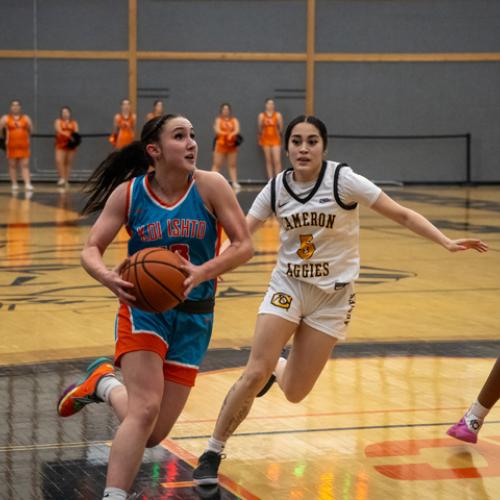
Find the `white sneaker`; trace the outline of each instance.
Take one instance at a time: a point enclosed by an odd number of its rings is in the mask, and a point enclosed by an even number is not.
[[[34,189],[33,185],[30,183],[25,185],[25,190],[28,191],[33,191]]]
[[[65,180],[62,178],[60,178],[57,182],[57,186],[62,187],[64,187],[65,183]]]
[[[19,190],[19,186],[18,183],[12,183],[11,186],[12,191],[17,191]]]

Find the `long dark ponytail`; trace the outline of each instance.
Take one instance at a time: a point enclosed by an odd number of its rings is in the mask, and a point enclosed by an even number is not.
[[[114,151],[103,160],[91,175],[82,189],[90,196],[81,212],[82,216],[101,210],[112,192],[122,183],[132,178],[145,174],[153,163],[153,160],[146,150],[147,145],[158,141],[164,124],[179,115],[167,114],[160,117],[156,117],[145,123],[141,132],[141,138],[118,150]]]

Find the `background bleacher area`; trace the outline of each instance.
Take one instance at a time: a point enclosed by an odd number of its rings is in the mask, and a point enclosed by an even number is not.
[[[0,7],[0,113],[7,113],[12,98],[21,99],[24,111],[33,118],[37,135],[50,135],[61,105],[70,105],[84,137],[75,162],[73,180],[82,180],[111,149],[105,135],[111,131],[113,118],[123,97],[136,98],[139,130],[155,99],[163,98],[166,111],[182,113],[193,121],[200,147],[199,168],[211,167],[212,124],[221,102],[230,102],[246,139],[239,152],[239,177],[244,181],[265,181],[263,154],[257,144],[257,114],[262,111],[265,98],[273,97],[286,122],[314,103],[314,112],[326,122],[332,135],[328,158],[345,161],[370,179],[433,183],[470,181],[474,183],[500,182],[500,53],[500,3],[496,0],[385,1],[371,0],[160,0],[125,1],[121,0],[36,0],[28,2],[2,0]],[[56,180],[52,137],[34,137],[32,167],[34,181]],[[0,179],[7,179],[5,156],[0,152]],[[133,16],[135,30],[129,30],[129,16]],[[314,11],[314,24],[306,22]]]

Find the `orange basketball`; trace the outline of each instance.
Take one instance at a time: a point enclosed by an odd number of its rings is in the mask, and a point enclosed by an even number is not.
[[[137,298],[134,307],[150,312],[162,312],[172,308],[184,300],[184,287],[183,283],[187,275],[180,267],[181,261],[178,255],[164,248],[154,247],[141,250],[131,256],[128,263],[121,273],[121,277],[126,281],[133,283],[135,288],[131,292]]]

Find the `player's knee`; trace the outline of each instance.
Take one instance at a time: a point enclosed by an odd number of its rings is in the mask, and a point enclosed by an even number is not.
[[[155,427],[147,440],[146,444],[146,448],[152,448],[162,443],[163,440],[166,439],[171,430],[172,426],[165,427],[160,420],[158,420]]]
[[[145,402],[132,410],[129,410],[129,416],[135,420],[138,426],[143,429],[151,429],[156,423],[160,410],[160,404],[153,401],[148,401],[150,402]]]
[[[147,448],[151,448],[156,446],[160,444],[168,435],[172,429],[172,425],[165,426],[164,422],[158,421],[156,427],[151,434],[147,441],[146,446]]]
[[[257,366],[246,370],[242,377],[242,383],[250,390],[260,390],[272,373],[263,366]]]
[[[161,440],[155,439],[157,438],[150,437],[146,443],[146,448],[152,448],[160,444]]]
[[[289,386],[289,387],[284,386],[283,391],[287,400],[292,403],[299,403],[309,394],[310,390],[298,387]]]
[[[167,434],[163,435],[158,435],[152,434],[148,439],[146,443],[146,448],[152,448],[158,445],[166,438]]]

